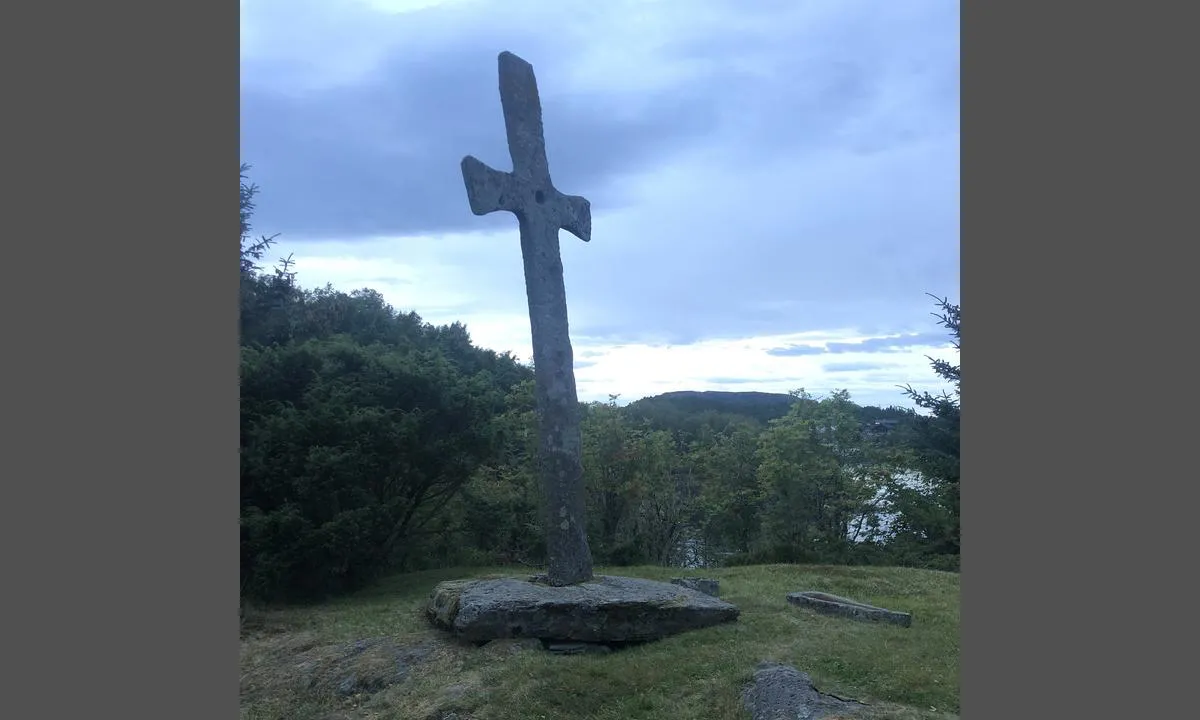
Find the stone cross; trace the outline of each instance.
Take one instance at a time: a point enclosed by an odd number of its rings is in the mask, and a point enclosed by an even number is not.
[[[461,163],[470,206],[475,215],[508,210],[518,219],[532,337],[536,395],[540,429],[539,463],[546,503],[548,566],[547,578],[551,585],[562,586],[591,580],[593,567],[586,531],[578,400],[574,373],[558,229],[563,228],[587,243],[590,239],[591,222],[589,201],[581,197],[563,195],[552,185],[545,149],[540,102],[532,65],[507,51],[499,55],[499,86],[513,171],[508,173],[495,170],[469,155]]]

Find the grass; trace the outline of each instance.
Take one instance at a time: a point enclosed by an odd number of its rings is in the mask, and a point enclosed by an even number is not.
[[[767,565],[726,568],[695,573],[720,579],[720,596],[742,609],[738,622],[687,633],[607,655],[556,656],[540,651],[517,651],[513,643],[477,648],[454,641],[428,624],[422,612],[423,602],[437,581],[459,578],[529,574],[519,569],[485,568],[446,570],[397,576],[356,595],[319,606],[254,611],[248,620],[241,647],[242,720],[531,720],[561,718],[612,720],[669,718],[722,719],[749,718],[741,706],[741,691],[758,663],[769,660],[793,665],[810,674],[819,690],[870,703],[868,717],[919,720],[956,717],[959,710],[959,575],[950,573],[899,568]],[[914,614],[911,629],[826,616],[785,603],[785,594],[801,590],[818,590]],[[410,671],[403,679],[377,691],[338,696],[336,685],[349,674],[366,681],[395,667],[397,648],[407,649]],[[596,572],[664,580],[682,574],[678,568],[637,567],[600,569]],[[365,639],[376,643],[347,659],[347,644]]]

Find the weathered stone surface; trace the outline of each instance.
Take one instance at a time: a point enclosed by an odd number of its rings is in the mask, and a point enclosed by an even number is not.
[[[836,615],[858,620],[892,623],[904,627],[910,627],[912,619],[911,614],[877,607],[839,596],[813,591],[804,591],[787,594],[787,601],[792,604],[807,607],[823,614]]]
[[[865,707],[860,703],[820,692],[815,688],[809,675],[790,666],[764,662],[756,669],[752,682],[743,690],[743,704],[751,714],[753,720],[817,720],[828,717],[836,713],[838,717],[852,717]]]
[[[740,612],[736,606],[693,589],[646,579],[597,575],[592,581],[564,587],[553,586],[523,578],[510,578],[443,582],[435,587],[427,603],[427,615],[433,623],[471,642],[483,643],[500,638],[529,637],[551,641],[611,644],[637,643],[736,620]]]
[[[514,214],[518,220],[531,327],[536,401],[539,419],[539,464],[545,498],[549,581],[553,585],[568,585],[592,579],[593,563],[586,537],[585,495],[582,477],[580,421],[558,231],[563,228],[585,242],[591,239],[590,203],[583,197],[565,195],[555,188],[550,176],[544,138],[540,100],[532,65],[511,53],[503,51],[498,58],[499,88],[513,170],[511,174],[493,169],[471,156],[464,157],[461,167],[471,209],[476,216],[503,210]]]
[[[715,597],[719,597],[719,581],[715,579],[692,577],[684,578],[673,578],[669,581],[673,584],[693,589]]]
[[[546,650],[552,653],[565,655],[584,654],[603,654],[611,652],[612,648],[607,645],[596,643],[570,642],[551,641],[546,644]]]
[[[494,657],[501,658],[531,651],[541,651],[545,649],[542,642],[535,638],[503,638],[488,642],[483,647],[483,651]]]

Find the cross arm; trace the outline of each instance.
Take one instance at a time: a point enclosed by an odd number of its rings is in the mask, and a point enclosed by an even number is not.
[[[471,209],[475,215],[482,215],[501,210],[517,213],[519,191],[516,185],[517,179],[510,173],[495,170],[472,156],[467,156],[462,160],[461,167]]]
[[[570,196],[562,195],[560,206],[560,227],[566,230],[585,242],[590,242],[591,223],[590,208],[590,202],[585,198],[578,196]]]
[[[498,171],[472,156],[466,156],[461,163],[462,172],[472,212],[478,216],[497,211],[506,211],[521,215],[531,212],[538,214],[533,208],[540,206],[540,217],[551,221],[558,227],[564,229],[586,242],[590,242],[591,225],[590,202],[584,197],[563,195],[552,187],[545,190],[536,189],[513,173]]]

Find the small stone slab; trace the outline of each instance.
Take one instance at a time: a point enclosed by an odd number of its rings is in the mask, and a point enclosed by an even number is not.
[[[529,637],[560,643],[590,643],[618,645],[656,640],[667,636],[736,620],[740,612],[736,606],[691,588],[646,579],[612,576],[597,576],[593,580],[573,585],[557,587],[524,578],[510,578],[449,581],[437,584],[429,598],[426,611],[431,623],[471,642],[482,643],[501,638]]]
[[[809,675],[791,666],[772,663],[762,663],[756,669],[752,681],[743,691],[743,705],[751,714],[752,720],[818,720],[837,713],[837,717],[852,717],[866,706],[860,703],[820,692],[815,688]]]
[[[684,578],[673,578],[669,581],[673,584],[697,590],[711,596],[715,597],[719,597],[719,581],[715,579],[692,577],[686,577]]]
[[[816,591],[805,591],[787,594],[787,601],[794,605],[803,606],[824,614],[841,616],[859,620],[890,623],[905,627],[911,627],[912,617],[910,613],[899,612],[870,605],[846,598]]]

